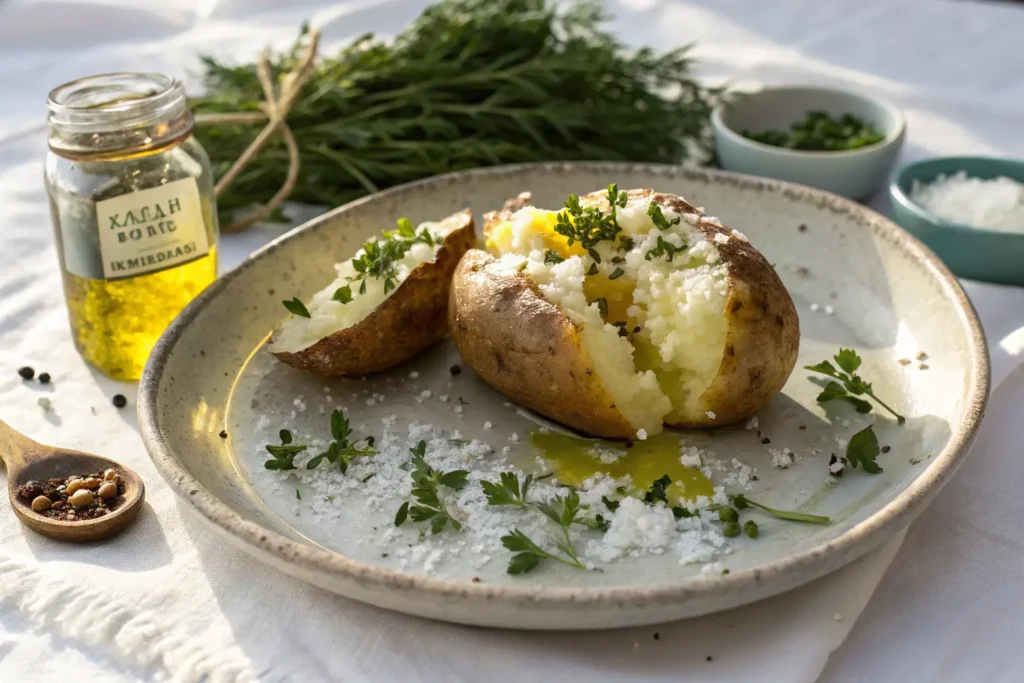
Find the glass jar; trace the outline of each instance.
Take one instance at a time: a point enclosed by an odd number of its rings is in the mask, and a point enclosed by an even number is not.
[[[79,79],[56,88],[49,94],[49,150],[45,165],[45,177],[71,328],[77,349],[87,361],[108,376],[122,380],[138,380],[155,341],[181,309],[215,279],[218,230],[212,169],[206,152],[192,135],[194,123],[182,84],[166,76],[146,73],[115,73]]]

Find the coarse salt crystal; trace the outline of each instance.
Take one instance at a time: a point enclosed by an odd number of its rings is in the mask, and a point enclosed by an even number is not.
[[[745,430],[753,430],[758,428],[759,424],[759,420],[757,415],[752,415],[745,425]]]
[[[699,468],[702,464],[700,451],[697,447],[689,446],[683,446],[681,449],[680,463],[684,466],[692,468]]]
[[[812,303],[809,308],[812,312],[816,312],[820,310],[820,305],[816,303]]]
[[[788,468],[793,462],[793,456],[789,449],[784,449],[781,451],[773,448],[768,451],[772,457],[772,466],[782,469]]]
[[[1024,184],[1004,176],[991,179],[970,178],[964,170],[950,176],[941,173],[934,181],[926,184],[916,181],[912,184],[910,198],[924,209],[941,218],[978,227],[998,230],[1024,232]]]
[[[637,439],[642,441],[647,439],[647,433],[645,429],[639,429],[636,434]]]
[[[409,374],[409,378],[412,379],[416,379],[419,377],[419,373],[416,371],[411,371]]]
[[[486,429],[490,430],[493,426],[491,422],[490,421],[486,421],[483,426],[485,430]]]
[[[717,416],[714,412],[710,410],[706,412],[706,416],[711,420],[715,420]]]

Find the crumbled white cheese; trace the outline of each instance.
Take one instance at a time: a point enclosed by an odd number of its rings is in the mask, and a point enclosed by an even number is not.
[[[637,439],[642,441],[647,439],[647,433],[645,429],[639,429],[636,434]]]
[[[754,430],[758,428],[759,424],[759,420],[757,415],[752,415],[749,419],[745,425],[745,430]]]
[[[419,372],[414,370],[409,373],[409,379],[417,379],[419,376]]]
[[[708,418],[712,420],[715,420],[717,416],[714,412],[709,410],[705,413]]]
[[[483,426],[483,428],[488,430],[493,428],[492,422],[486,420]]]
[[[835,312],[835,308],[831,305],[825,305],[824,308],[824,312],[828,315],[833,315]]]
[[[729,236],[724,233],[716,233],[714,237],[714,242],[717,244],[727,244],[730,240]]]
[[[820,305],[816,303],[812,303],[809,308],[812,312],[816,312],[820,310]]]

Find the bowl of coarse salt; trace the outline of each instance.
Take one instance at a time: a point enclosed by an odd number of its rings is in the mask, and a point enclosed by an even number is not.
[[[890,185],[889,191],[894,220],[925,243],[960,277],[999,283],[1024,285],[1024,161],[990,157],[940,157],[908,164],[898,171]]]

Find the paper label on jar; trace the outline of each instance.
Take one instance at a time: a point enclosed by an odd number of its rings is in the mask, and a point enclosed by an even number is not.
[[[186,178],[156,187],[122,195],[96,203],[100,251],[103,263],[103,277],[108,280],[129,278],[180,265],[206,255],[209,251],[209,242],[196,179]]]

